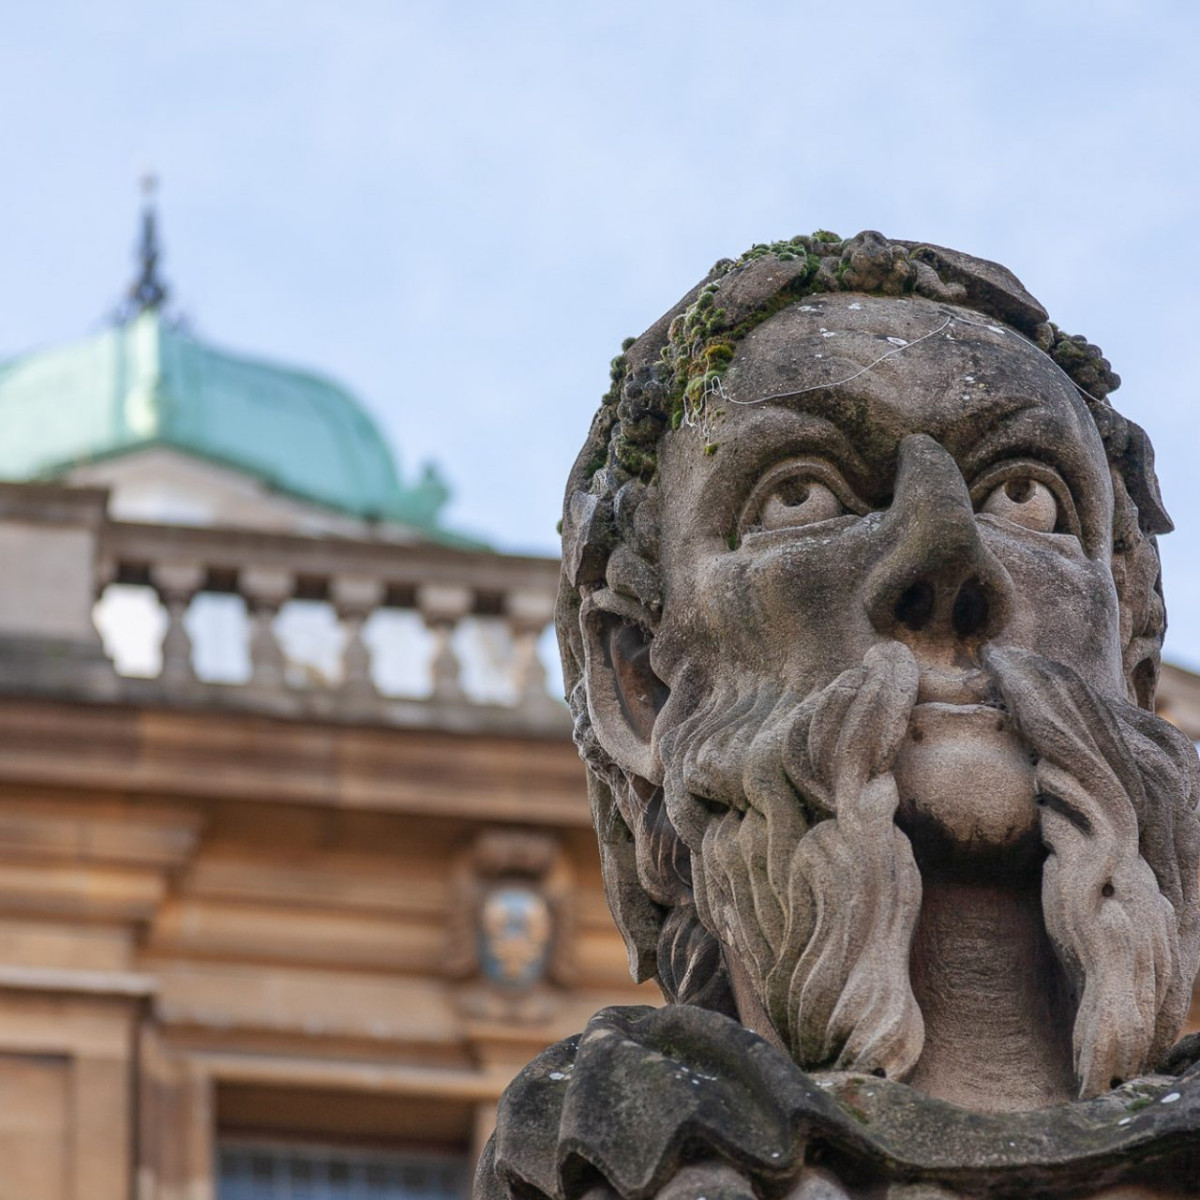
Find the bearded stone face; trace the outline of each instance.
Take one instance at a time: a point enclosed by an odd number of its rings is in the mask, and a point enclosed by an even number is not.
[[[1095,426],[1069,380],[1028,341],[969,312],[928,301],[836,296],[814,298],[769,320],[740,344],[711,435],[717,451],[705,455],[693,436],[667,438],[662,464],[665,607],[651,662],[673,692],[672,712],[704,701],[674,685],[685,665],[717,646],[709,677],[752,679],[809,696],[861,662],[871,646],[897,641],[910,649],[919,672],[917,706],[902,755],[912,822],[928,822],[969,855],[1006,855],[1037,830],[1028,757],[1020,753],[984,660],[990,648],[1015,647],[1067,663],[1101,695],[1124,698],[1117,598],[1110,567],[1113,496],[1107,460]],[[901,351],[837,389],[792,392],[849,376],[893,350]],[[963,770],[987,773],[988,788],[962,788]]]
[[[744,337],[699,423],[664,436],[659,463],[662,614],[651,631],[622,596],[598,592],[585,607],[588,705],[600,741],[650,815],[634,826],[639,862],[668,824],[686,846],[698,925],[716,940],[743,1022],[786,1047],[803,1067],[870,1070],[978,1108],[1023,1108],[1094,1093],[1152,1067],[1181,1022],[1200,948],[1194,912],[1198,848],[1194,751],[1167,726],[1137,707],[1113,568],[1114,484],[1097,428],[1069,378],[1029,340],[975,312],[936,301],[833,294],[786,307]]]

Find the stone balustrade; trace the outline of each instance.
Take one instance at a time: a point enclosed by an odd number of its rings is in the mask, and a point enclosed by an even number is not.
[[[138,703],[249,709],[267,714],[484,731],[562,733],[570,727],[564,704],[551,694],[546,661],[558,571],[556,561],[424,543],[306,536],[235,529],[121,522],[107,518],[102,491],[0,484],[0,545],[20,546],[26,560],[0,584],[4,597],[0,618],[0,665],[23,664],[3,690],[30,689]],[[298,610],[319,611],[335,650],[320,667],[305,662],[287,636],[289,620]],[[114,623],[155,644],[156,667],[122,674],[121,656],[113,651]],[[235,607],[239,618],[215,634],[202,615],[213,597]],[[236,668],[221,675],[200,668],[214,653],[205,640],[218,636],[228,643],[216,648]],[[39,544],[31,529],[63,559],[50,570],[27,547]],[[88,614],[93,601],[114,666],[105,660]],[[45,667],[65,660],[87,662],[87,673]],[[115,600],[136,594],[142,602],[120,616]],[[50,610],[71,615],[71,626],[38,618]],[[388,683],[385,658],[406,682]]]

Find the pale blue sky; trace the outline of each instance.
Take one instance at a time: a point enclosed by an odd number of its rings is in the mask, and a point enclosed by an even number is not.
[[[606,383],[607,364],[623,335],[639,332],[720,257],[756,242],[826,227],[847,235],[864,228],[956,246],[1010,265],[1065,328],[1099,342],[1125,380],[1116,402],[1155,437],[1165,496],[1181,530],[1163,541],[1173,656],[1200,666],[1200,443],[1195,417],[1193,332],[1200,324],[1200,253],[1192,226],[1200,196],[1200,7],[1182,1],[813,3],[758,0],[599,4],[268,0],[8,4],[0,50],[0,149],[6,169],[0,205],[1,356],[88,332],[116,302],[131,270],[139,172],[160,174],[167,275],[198,333],[220,344],[328,371],[359,393],[395,443],[404,470],[436,457],[457,489],[451,520],[506,547],[552,552],[563,478]]]

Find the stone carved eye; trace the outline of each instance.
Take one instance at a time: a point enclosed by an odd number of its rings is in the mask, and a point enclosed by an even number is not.
[[[1066,485],[1056,473],[1039,464],[1014,464],[1009,468],[989,473],[972,488],[977,511],[1039,533],[1079,533],[1077,517]]]
[[[794,477],[782,481],[763,501],[760,508],[758,524],[764,529],[804,526],[840,516],[846,511],[840,500],[828,486],[818,480],[801,477]]]
[[[768,473],[755,489],[743,512],[741,530],[746,533],[805,528],[852,514],[861,514],[868,510],[856,497],[837,471],[824,462],[800,460],[782,464]]]

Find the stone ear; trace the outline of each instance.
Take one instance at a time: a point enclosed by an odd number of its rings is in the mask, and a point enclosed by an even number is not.
[[[603,747],[621,769],[655,784],[661,783],[662,770],[652,746],[653,725],[670,691],[654,672],[650,662],[654,625],[645,610],[635,602],[604,589],[589,596],[580,612],[585,654],[584,669],[588,707],[594,729]]]

